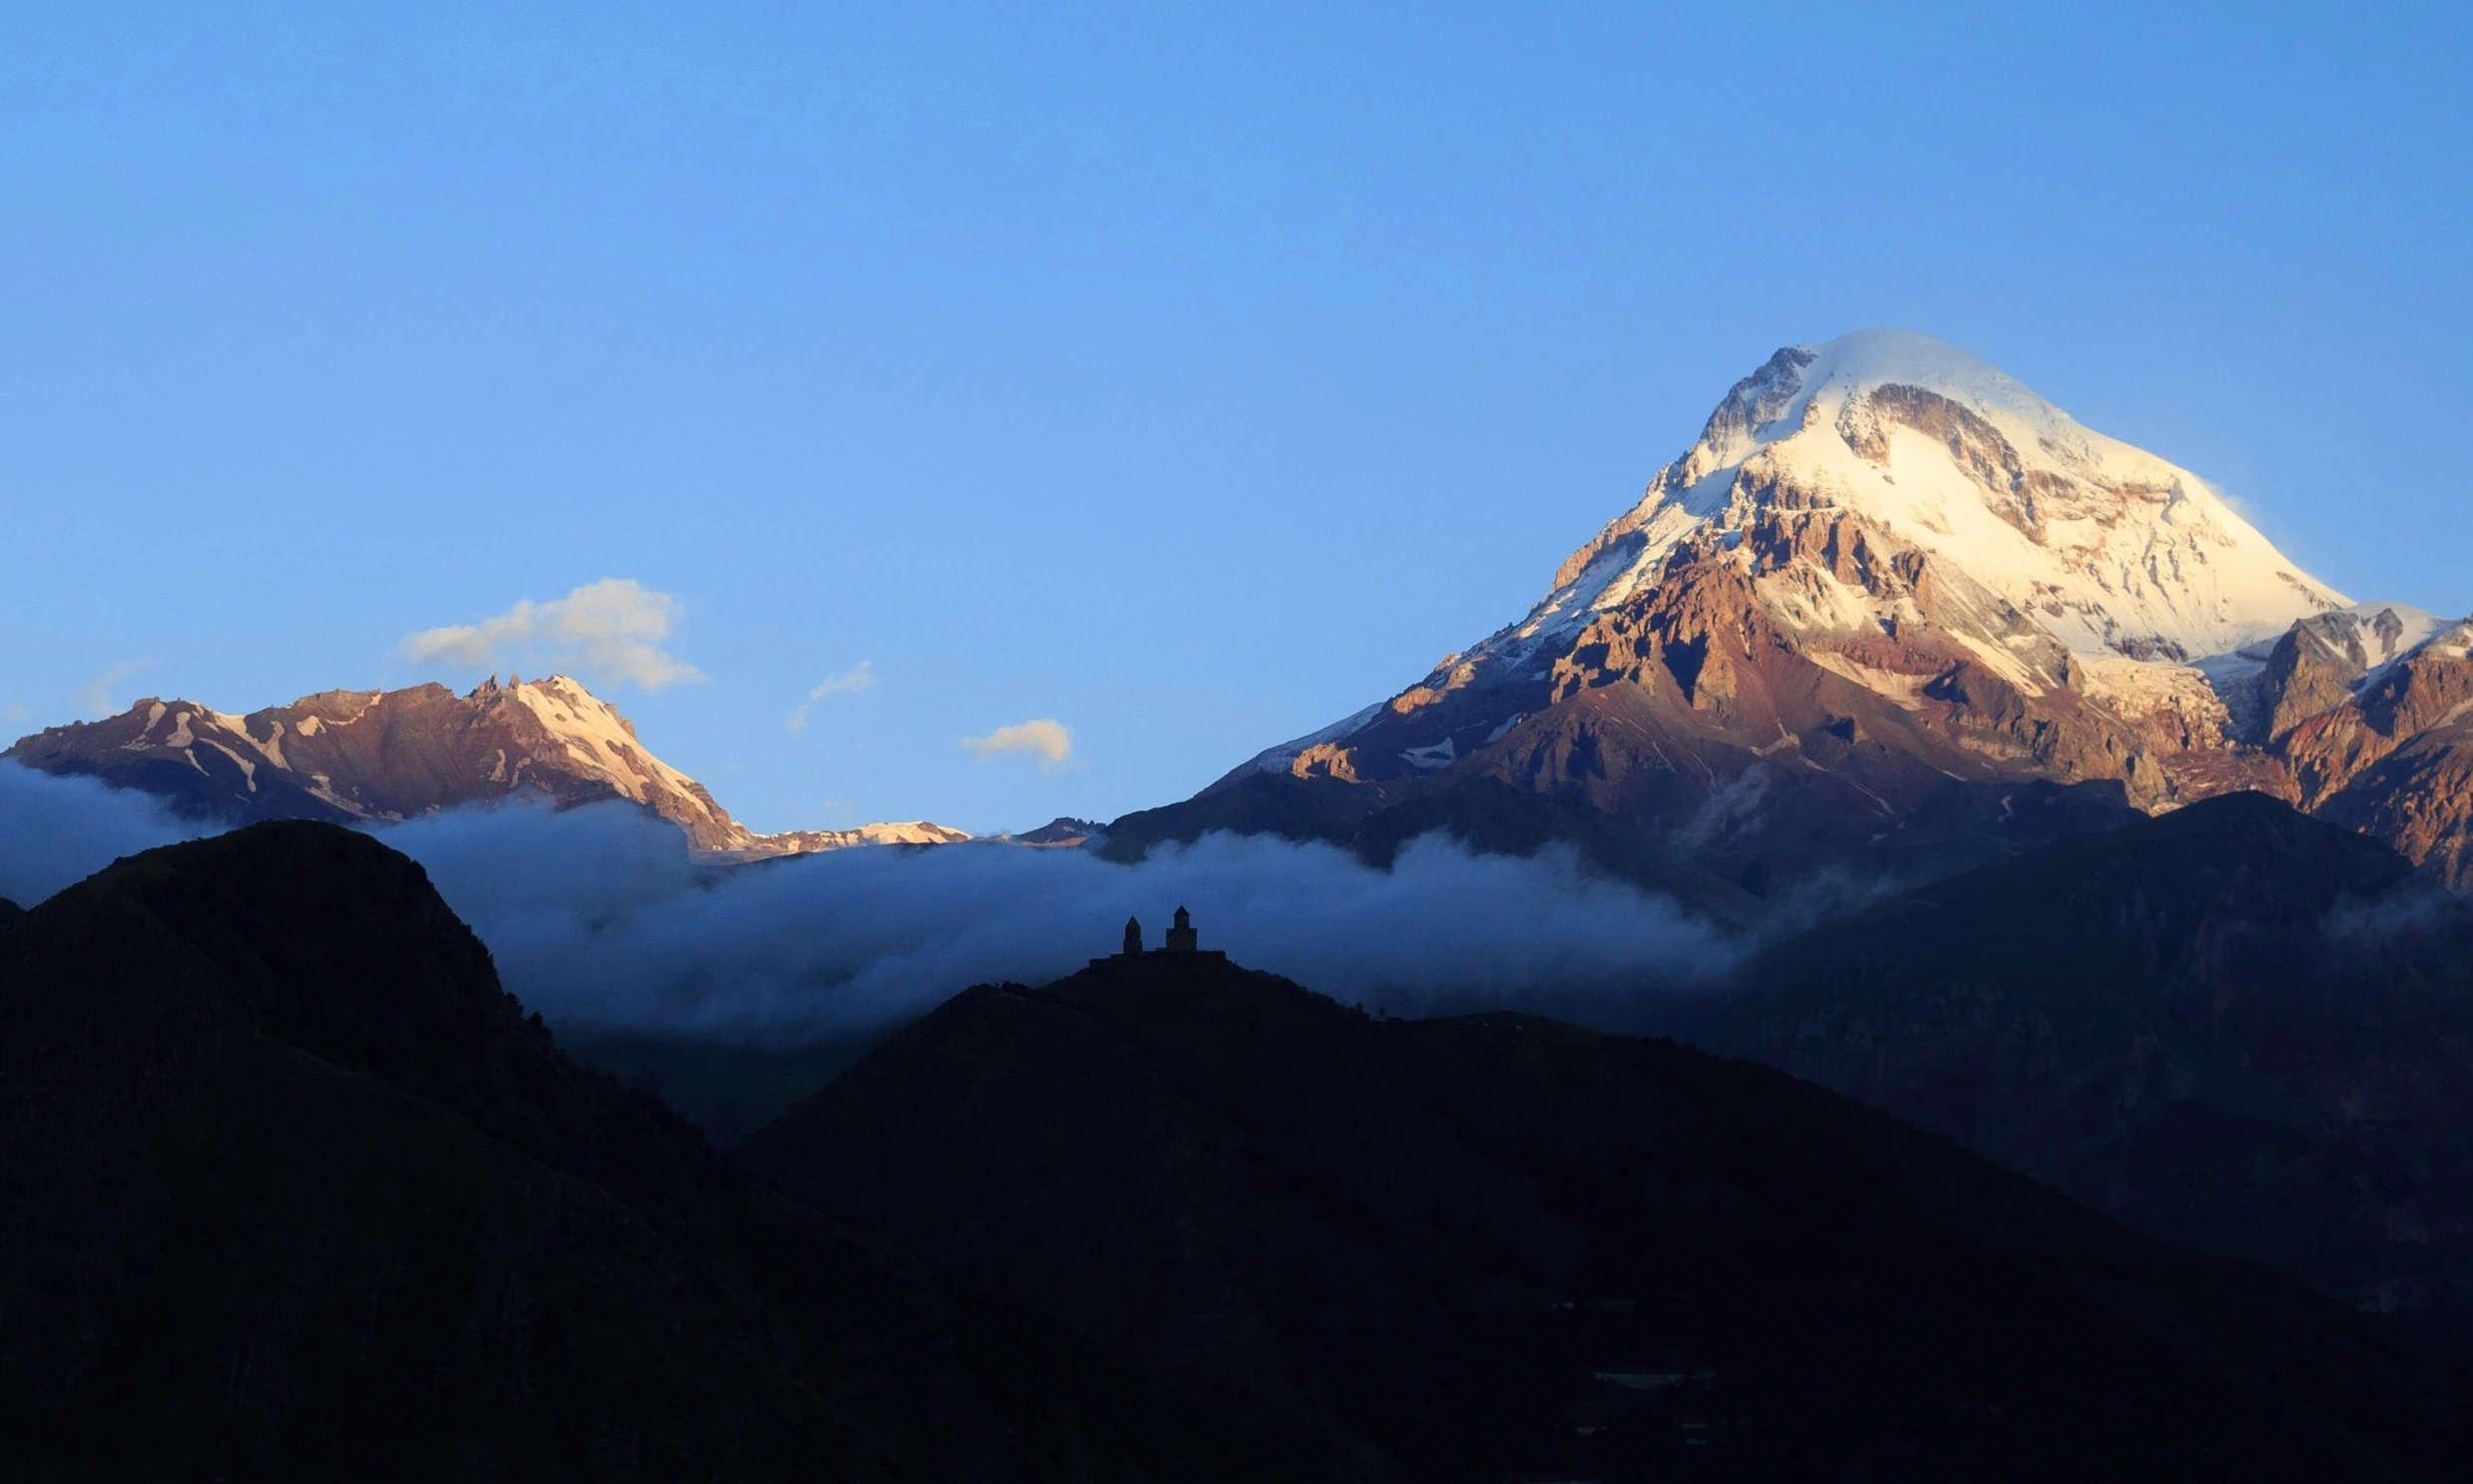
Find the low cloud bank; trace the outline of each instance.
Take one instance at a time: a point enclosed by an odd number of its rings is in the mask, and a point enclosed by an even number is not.
[[[1191,907],[1206,944],[1334,996],[1411,1015],[1439,1005],[1556,1003],[1694,986],[1732,963],[1735,945],[1661,899],[1584,874],[1570,857],[1472,856],[1437,838],[1411,843],[1386,873],[1329,846],[1219,835],[1124,866],[1079,851],[1013,847],[859,848],[747,867],[702,870],[688,863],[674,830],[626,806],[597,806],[558,813],[528,807],[462,811],[392,827],[382,836],[425,864],[442,893],[491,946],[509,986],[552,1021],[581,1030],[657,1032],[783,1049],[872,1033],[915,1016],[973,982],[1052,979],[1118,947],[1127,915],[1139,915],[1154,946],[1177,905]]]
[[[747,866],[697,867],[675,828],[628,804],[565,809],[518,805],[468,808],[377,829],[377,837],[421,861],[444,898],[489,944],[507,986],[557,1025],[583,1032],[676,1035],[784,1050],[882,1032],[975,982],[1053,979],[1119,947],[1126,916],[1139,915],[1154,946],[1179,905],[1192,908],[1205,944],[1343,1000],[1403,1013],[1522,1004],[1559,1013],[1702,985],[1731,966],[1741,946],[1660,898],[1585,873],[1571,856],[1549,853],[1530,859],[1472,855],[1437,837],[1410,843],[1386,872],[1329,846],[1220,835],[1125,866],[1083,852],[1008,846],[868,847]],[[211,829],[169,816],[148,795],[0,764],[0,892],[27,907],[120,857]]]
[[[56,776],[0,759],[0,895],[26,908],[127,855],[209,831],[211,827],[171,816],[151,795],[111,788],[91,778]]]
[[[2413,876],[2376,899],[2340,901],[2327,912],[2320,929],[2332,943],[2361,952],[2398,944],[2412,944],[2419,940],[2437,941],[2444,935],[2473,933],[2473,900],[2446,888],[2428,876]]]

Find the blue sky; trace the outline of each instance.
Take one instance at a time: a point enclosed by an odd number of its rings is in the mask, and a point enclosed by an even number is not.
[[[2473,611],[2473,44],[2464,7],[2026,8],[1178,8],[469,7],[16,8],[0,69],[0,729],[12,734],[155,693],[242,711],[321,689],[478,680],[470,643],[407,657],[401,641],[616,578],[671,599],[659,648],[698,675],[647,691],[622,661],[576,667],[637,720],[645,740],[759,828],[926,816],[979,830],[1182,797],[1252,751],[1380,699],[1526,607],[1560,561],[1685,446],[1724,389],[1779,345],[1887,323],[1941,335],[2011,371],[2087,422],[2214,478],[2300,562],[2350,594]],[[1070,756],[963,744],[1037,719],[1069,729]]]

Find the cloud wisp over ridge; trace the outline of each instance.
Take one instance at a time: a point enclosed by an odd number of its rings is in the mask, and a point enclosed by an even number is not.
[[[85,718],[102,718],[112,716],[116,710],[111,700],[111,692],[124,681],[152,667],[153,660],[141,658],[116,662],[105,671],[80,687],[72,694],[71,701],[78,716]]]
[[[1073,745],[1070,730],[1054,718],[1041,718],[998,728],[984,737],[962,739],[961,744],[983,762],[1007,753],[1026,752],[1036,756],[1042,769],[1054,768],[1070,759]]]
[[[876,684],[871,661],[862,660],[855,667],[841,675],[825,680],[810,691],[802,703],[790,711],[785,718],[786,729],[794,736],[804,732],[810,711],[817,702],[836,694],[857,694],[873,690]]]
[[[123,856],[214,830],[211,826],[176,818],[151,794],[111,787],[92,777],[56,776],[0,758],[0,895],[27,908]]]
[[[546,664],[554,668],[581,670],[595,680],[636,685],[648,691],[703,678],[702,673],[664,648],[685,607],[675,596],[650,590],[631,579],[604,578],[543,604],[522,599],[507,611],[473,624],[438,627],[406,636],[398,647],[406,658],[426,662],[443,661],[476,670],[507,664]]]

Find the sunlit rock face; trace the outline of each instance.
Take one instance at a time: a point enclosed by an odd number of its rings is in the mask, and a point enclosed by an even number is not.
[[[186,815],[234,821],[293,817],[349,821],[390,821],[469,803],[533,796],[568,805],[618,797],[642,806],[679,826],[694,853],[713,859],[748,859],[873,843],[945,843],[969,836],[925,821],[768,835],[752,833],[733,818],[704,785],[651,753],[625,717],[572,678],[553,676],[536,682],[489,680],[462,697],[435,683],[391,692],[327,692],[238,717],[187,701],[144,699],[114,719],[47,730],[21,740],[3,755],[48,772],[86,775],[161,795]]]

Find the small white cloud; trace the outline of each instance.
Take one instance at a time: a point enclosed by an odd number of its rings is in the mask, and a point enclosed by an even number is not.
[[[972,750],[979,760],[985,761],[997,755],[1010,752],[1028,752],[1038,754],[1041,768],[1051,768],[1068,760],[1072,749],[1071,734],[1065,726],[1053,719],[1034,719],[1023,723],[999,728],[985,737],[962,739],[962,745]]]
[[[676,597],[646,589],[631,579],[604,579],[544,604],[523,600],[504,613],[472,625],[440,627],[408,636],[399,644],[402,654],[417,661],[447,661],[477,670],[503,661],[537,663],[582,670],[595,678],[654,690],[682,681],[704,679],[699,671],[662,648],[684,607]]]
[[[81,717],[101,718],[113,715],[117,712],[110,695],[123,681],[151,667],[154,663],[150,658],[119,661],[106,671],[72,693],[73,707]]]
[[[809,711],[815,703],[831,695],[843,693],[862,693],[875,688],[870,661],[862,661],[850,671],[822,682],[809,693],[803,703],[788,713],[784,724],[793,736],[802,733],[807,724]]]

